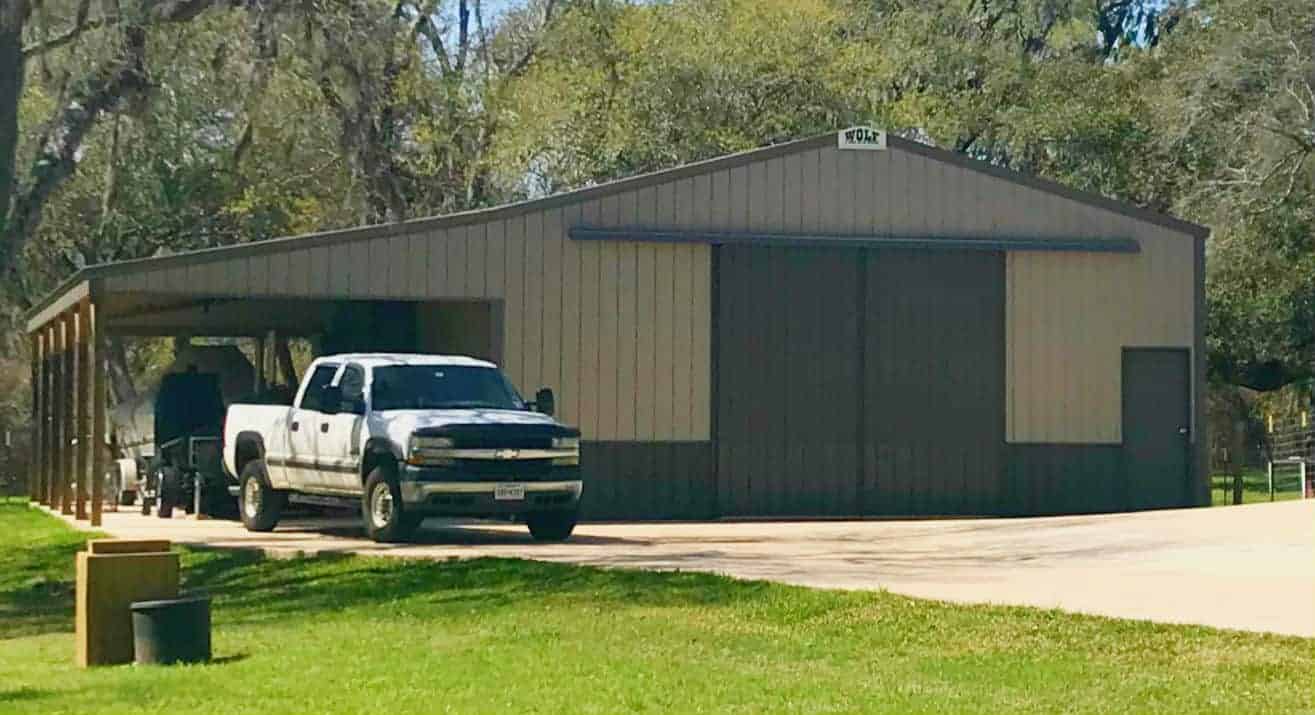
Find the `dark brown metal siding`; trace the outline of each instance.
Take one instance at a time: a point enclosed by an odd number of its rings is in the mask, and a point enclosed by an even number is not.
[[[1128,485],[1124,475],[1123,448],[1116,444],[1051,444],[1012,444],[1007,446],[1007,494],[1000,513],[1007,515],[1035,515],[1112,512],[1125,509],[1129,501]]]
[[[863,479],[863,511],[867,514],[991,514],[1007,508],[1002,466],[1004,415],[1004,265],[1002,253],[877,250],[867,252],[865,355],[866,440]]]
[[[861,515],[995,513],[1007,508],[1003,470],[1004,264],[1000,253],[725,247],[718,249],[717,467],[722,515]]]
[[[716,515],[712,444],[705,442],[583,442],[581,454],[582,476],[584,483],[581,517],[588,520],[643,519],[707,519]]]
[[[858,250],[726,247],[719,249],[718,381],[718,471],[721,515],[852,515],[857,513],[857,433],[861,350],[857,301],[862,264]]]

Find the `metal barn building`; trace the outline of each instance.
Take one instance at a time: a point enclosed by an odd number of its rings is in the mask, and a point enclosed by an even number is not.
[[[76,474],[100,473],[88,438],[69,448],[71,435],[104,434],[104,361],[94,359],[100,334],[262,336],[268,331],[317,338],[322,351],[381,350],[469,353],[498,361],[523,392],[554,387],[561,419],[582,429],[586,519],[1071,513],[1193,505],[1205,502],[1203,307],[1204,227],[993,167],[944,150],[862,129],[796,141],[517,204],[396,224],[336,231],[83,269],[37,306],[27,324],[33,338],[41,498],[72,508],[67,486]]]

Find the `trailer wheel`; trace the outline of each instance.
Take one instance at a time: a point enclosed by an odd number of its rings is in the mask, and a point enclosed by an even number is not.
[[[240,485],[239,509],[242,521],[247,530],[257,532],[271,532],[277,524],[286,501],[286,493],[272,488],[268,479],[266,466],[263,460],[252,460],[243,467]]]
[[[171,467],[162,467],[159,472],[157,492],[158,496],[158,508],[157,513],[160,518],[171,518],[173,509],[178,502],[178,497],[182,487],[179,483],[180,476],[177,470]]]

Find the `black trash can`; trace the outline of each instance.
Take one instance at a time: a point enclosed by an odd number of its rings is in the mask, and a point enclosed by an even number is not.
[[[135,662],[141,664],[164,664],[205,662],[211,658],[210,598],[202,594],[174,599],[135,602],[131,604]]]

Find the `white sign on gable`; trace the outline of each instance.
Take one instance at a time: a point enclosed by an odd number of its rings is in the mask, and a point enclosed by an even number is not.
[[[842,130],[838,134],[838,148],[844,150],[885,150],[887,146],[886,132],[866,126],[857,126]]]

